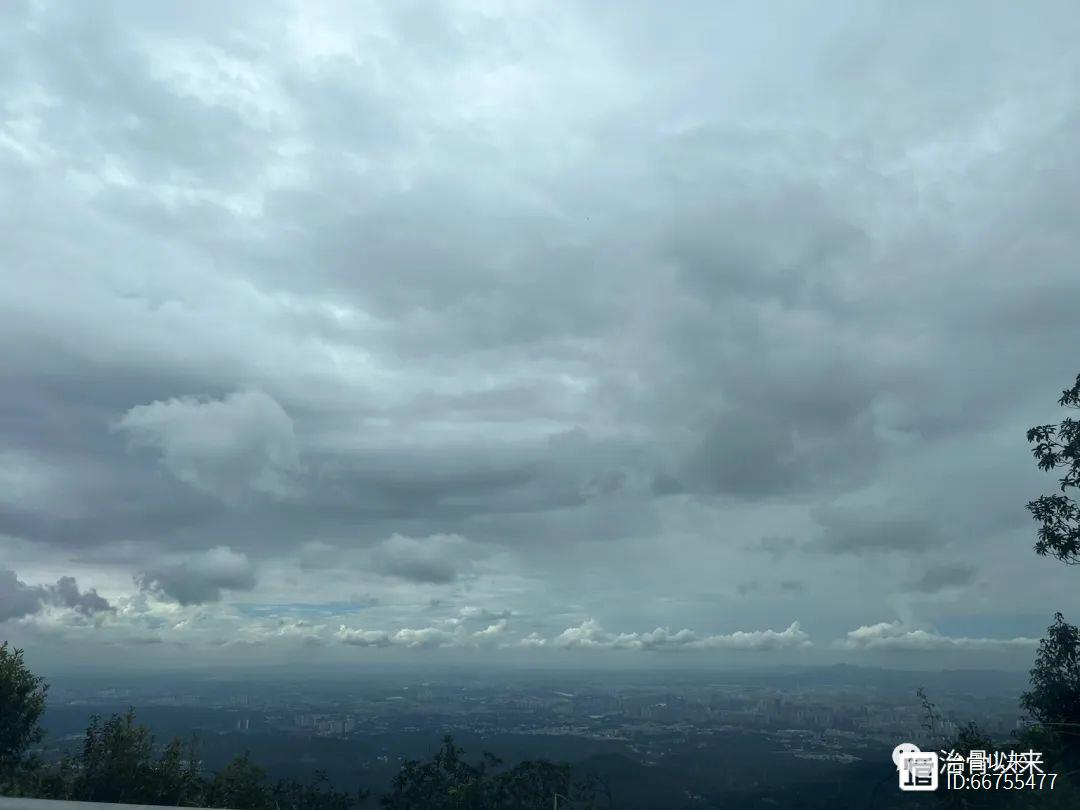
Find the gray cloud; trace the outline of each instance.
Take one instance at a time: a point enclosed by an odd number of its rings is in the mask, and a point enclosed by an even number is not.
[[[176,478],[195,488],[228,501],[240,499],[248,491],[282,496],[289,491],[289,476],[299,469],[299,460],[292,420],[274,399],[259,391],[247,391],[230,394],[219,400],[184,397],[132,407],[116,424],[116,428],[127,434],[134,446],[148,447],[160,452],[162,465]]]
[[[903,554],[922,553],[942,543],[940,528],[930,521],[921,517],[905,515],[885,509],[862,509],[827,507],[816,510],[815,519],[822,530],[815,546],[820,551],[831,554],[865,555],[899,553]]]
[[[58,604],[75,610],[86,615],[112,610],[108,601],[100,596],[93,588],[81,593],[75,579],[71,577],[61,577],[54,586],[49,587],[51,598]]]
[[[473,606],[466,606],[461,608],[458,614],[462,620],[471,621],[478,621],[488,625],[508,620],[513,616],[513,612],[508,610],[502,610],[496,611]]]
[[[362,591],[386,611],[384,625],[452,632],[426,606],[435,585],[449,615],[479,631],[528,614],[538,649],[583,616],[608,626],[700,627],[744,582],[797,596],[807,626],[846,630],[850,605],[887,610],[897,586],[926,595],[964,584],[958,567],[933,568],[937,548],[954,560],[979,552],[978,578],[1000,595],[992,604],[973,592],[970,610],[985,615],[1077,606],[1075,583],[1032,558],[1024,503],[1043,487],[1022,441],[1025,426],[1050,420],[1054,396],[1077,371],[1059,348],[1077,344],[1080,328],[1067,303],[1080,298],[1079,16],[1071,3],[1025,9],[975,4],[883,12],[846,1],[766,12],[753,5],[694,4],[683,15],[640,2],[479,9],[454,2],[422,16],[392,2],[330,11],[294,4],[2,4],[0,333],[8,350],[0,383],[0,557],[21,572],[70,563],[112,606],[134,574],[150,593],[190,605],[219,602],[228,590],[268,604],[346,601]],[[40,587],[3,580],[7,614],[32,615]],[[79,612],[102,610],[92,593],[50,584],[49,602]],[[742,599],[752,626],[789,621],[767,599]],[[932,622],[943,600],[917,600]],[[465,601],[494,615],[456,616]],[[543,611],[558,592],[566,616]]]
[[[180,561],[170,563],[139,573],[136,579],[141,589],[175,601],[182,605],[189,605],[220,601],[224,591],[245,591],[253,589],[256,584],[254,567],[246,555],[222,545]]]
[[[384,541],[373,550],[374,569],[384,574],[420,583],[441,584],[451,583],[470,570],[476,550],[465,538],[455,535],[435,535],[424,538],[413,538],[395,535]]]
[[[0,569],[0,622],[36,614],[48,605],[69,608],[87,616],[114,610],[109,602],[92,589],[81,591],[75,579],[69,576],[61,577],[54,585],[32,586],[20,581],[15,572],[9,569]]]
[[[741,596],[745,596],[758,591],[761,589],[761,583],[756,581],[740,582],[736,587],[737,593]]]
[[[953,587],[962,587],[970,584],[974,581],[976,570],[973,566],[960,562],[953,562],[936,565],[927,569],[910,584],[911,589],[919,593],[934,594]]]
[[[767,553],[775,562],[798,548],[798,544],[795,538],[783,536],[775,537],[771,536],[761,537],[757,544],[751,544],[748,548],[749,550]]]
[[[339,546],[317,541],[312,541],[301,545],[299,552],[299,564],[302,570],[309,571],[319,571],[333,568],[341,565],[345,558],[344,552]]]
[[[41,609],[44,595],[44,589],[27,585],[18,579],[15,572],[7,569],[0,571],[0,621],[21,618],[35,613]]]

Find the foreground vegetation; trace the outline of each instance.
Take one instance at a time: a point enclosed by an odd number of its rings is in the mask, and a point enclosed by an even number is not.
[[[343,810],[376,803],[367,791],[344,792],[335,789],[319,771],[307,783],[292,779],[268,780],[265,772],[244,753],[216,773],[206,774],[201,767],[196,739],[174,739],[159,747],[147,727],[138,723],[133,709],[105,720],[92,717],[80,748],[57,762],[45,762],[31,752],[44,736],[38,722],[45,708],[48,686],[25,666],[23,652],[0,643],[0,795],[101,802],[228,808],[239,810]],[[508,768],[490,754],[471,762],[449,736],[429,761],[405,761],[389,792],[379,797],[377,805],[391,810],[549,808],[559,793],[565,807],[592,808],[600,806],[592,780],[574,780],[569,765],[530,760]]]

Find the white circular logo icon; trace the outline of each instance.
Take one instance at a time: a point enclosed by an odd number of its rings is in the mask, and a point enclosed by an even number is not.
[[[912,743],[901,743],[895,747],[892,753],[892,759],[897,768],[900,769],[904,760],[913,755],[921,753],[920,749]]]

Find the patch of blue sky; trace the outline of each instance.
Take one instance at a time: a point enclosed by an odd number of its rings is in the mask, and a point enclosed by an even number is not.
[[[300,602],[294,603],[231,603],[230,607],[242,615],[253,616],[263,618],[278,618],[298,616],[315,617],[327,617],[359,612],[369,607],[369,603],[355,602],[342,602],[311,603]]]

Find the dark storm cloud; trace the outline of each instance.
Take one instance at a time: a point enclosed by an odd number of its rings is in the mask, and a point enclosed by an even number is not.
[[[71,577],[61,577],[54,585],[32,586],[20,581],[15,572],[9,569],[0,569],[0,622],[36,614],[47,605],[70,608],[86,616],[113,610],[109,602],[98,594],[95,589],[81,591],[75,579]]]
[[[44,589],[27,585],[18,579],[15,572],[7,569],[0,571],[0,621],[19,618],[38,612],[41,608],[44,595]]]
[[[112,610],[108,601],[97,594],[96,590],[92,589],[81,593],[75,579],[71,577],[62,577],[50,589],[51,598],[58,604],[75,610],[86,615]]]

